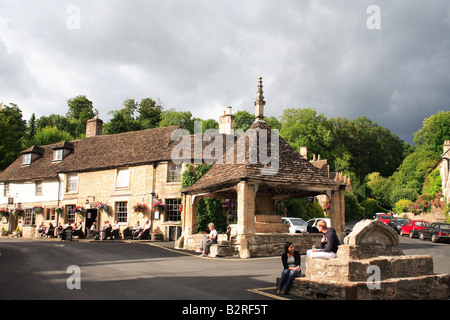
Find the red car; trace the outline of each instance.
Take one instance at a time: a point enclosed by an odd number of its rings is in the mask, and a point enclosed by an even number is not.
[[[377,219],[386,224],[390,224],[389,223],[392,218],[391,216],[387,214],[382,214],[384,215],[378,215]]]
[[[429,227],[430,225],[427,221],[419,220],[411,220],[403,226],[401,228],[400,236],[409,235],[411,239],[412,238],[419,235],[419,230]]]

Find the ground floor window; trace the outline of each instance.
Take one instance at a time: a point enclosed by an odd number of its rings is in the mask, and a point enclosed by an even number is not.
[[[50,208],[46,208],[46,220],[51,220],[51,221],[55,220],[55,210]]]
[[[181,220],[181,210],[180,212],[181,199],[166,199],[165,202],[165,221],[177,221]]]
[[[75,223],[75,213],[74,211],[75,205],[67,205],[66,208],[65,213],[66,211],[66,223],[69,224]]]
[[[24,216],[24,225],[35,225],[35,215],[32,209],[25,209]]]
[[[116,202],[116,206],[115,210],[116,214],[116,220],[120,223],[127,223],[127,217],[128,213],[127,208],[127,202]]]

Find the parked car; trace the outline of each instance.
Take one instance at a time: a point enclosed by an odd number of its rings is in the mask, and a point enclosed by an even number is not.
[[[314,218],[307,221],[307,232],[312,233],[318,233],[317,223],[322,220],[326,221],[328,229],[331,225],[330,218]]]
[[[427,221],[419,220],[410,220],[409,222],[401,227],[401,229],[400,236],[409,235],[411,239],[412,238],[419,235],[419,230],[429,227],[430,225]]]
[[[401,231],[401,227],[408,222],[408,219],[404,218],[395,217],[393,218],[392,218],[388,224],[390,226],[391,226],[399,235]]]
[[[421,229],[419,232],[419,238],[422,240],[431,239],[432,242],[435,243],[442,239],[448,242],[450,242],[450,224],[444,223],[433,223],[427,228]]]
[[[392,216],[388,214],[384,213],[380,214],[377,213],[376,215],[376,219],[377,219],[386,224],[390,224],[389,223],[392,218]]]
[[[282,222],[288,224],[289,226],[289,232],[292,233],[306,233],[307,231],[307,224],[303,219],[296,217],[282,217]]]

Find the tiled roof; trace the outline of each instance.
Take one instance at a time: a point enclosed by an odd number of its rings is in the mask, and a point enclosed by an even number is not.
[[[166,127],[109,135],[101,135],[65,143],[60,143],[38,147],[33,146],[21,153],[37,152],[41,155],[29,165],[23,165],[23,156],[20,157],[0,174],[0,181],[18,181],[51,178],[56,178],[58,173],[93,171],[125,166],[131,166],[159,161],[170,160],[172,147],[175,143],[171,141],[172,134],[179,126]],[[73,150],[61,161],[53,161],[53,149],[66,148]]]
[[[305,159],[281,137],[277,134],[279,145],[278,164],[278,170],[273,174],[264,174],[261,169],[273,167],[274,163],[263,164],[259,160],[259,156],[256,163],[249,158],[250,152],[250,147],[249,138],[256,132],[259,137],[260,130],[267,130],[267,137],[268,145],[271,145],[271,128],[265,121],[255,121],[246,133],[238,139],[234,146],[234,150],[228,150],[228,152],[234,152],[234,163],[227,163],[224,155],[223,164],[216,163],[212,167],[206,174],[193,185],[181,191],[190,193],[199,192],[205,192],[209,190],[217,189],[226,185],[234,183],[243,179],[250,179],[268,183],[317,185],[333,187],[339,186],[340,184],[320,173],[318,169]],[[238,162],[237,155],[245,146],[245,161]],[[259,147],[260,139],[258,139],[257,150],[252,150],[254,154],[259,154]],[[270,159],[272,149],[268,146],[267,151]],[[245,145],[241,140],[245,139]]]

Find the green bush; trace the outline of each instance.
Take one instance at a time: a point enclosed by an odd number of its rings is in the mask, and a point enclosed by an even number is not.
[[[412,201],[408,199],[401,199],[395,203],[394,210],[397,214],[408,212],[409,207],[413,204],[413,201]]]
[[[384,208],[380,206],[379,202],[378,201],[374,199],[369,198],[365,200],[360,204],[365,210],[365,216],[366,218],[370,218],[374,216],[376,212],[385,212]]]
[[[345,219],[346,221],[350,221],[359,219],[364,218],[364,215],[365,209],[358,203],[357,198],[355,194],[351,192],[345,192]]]

